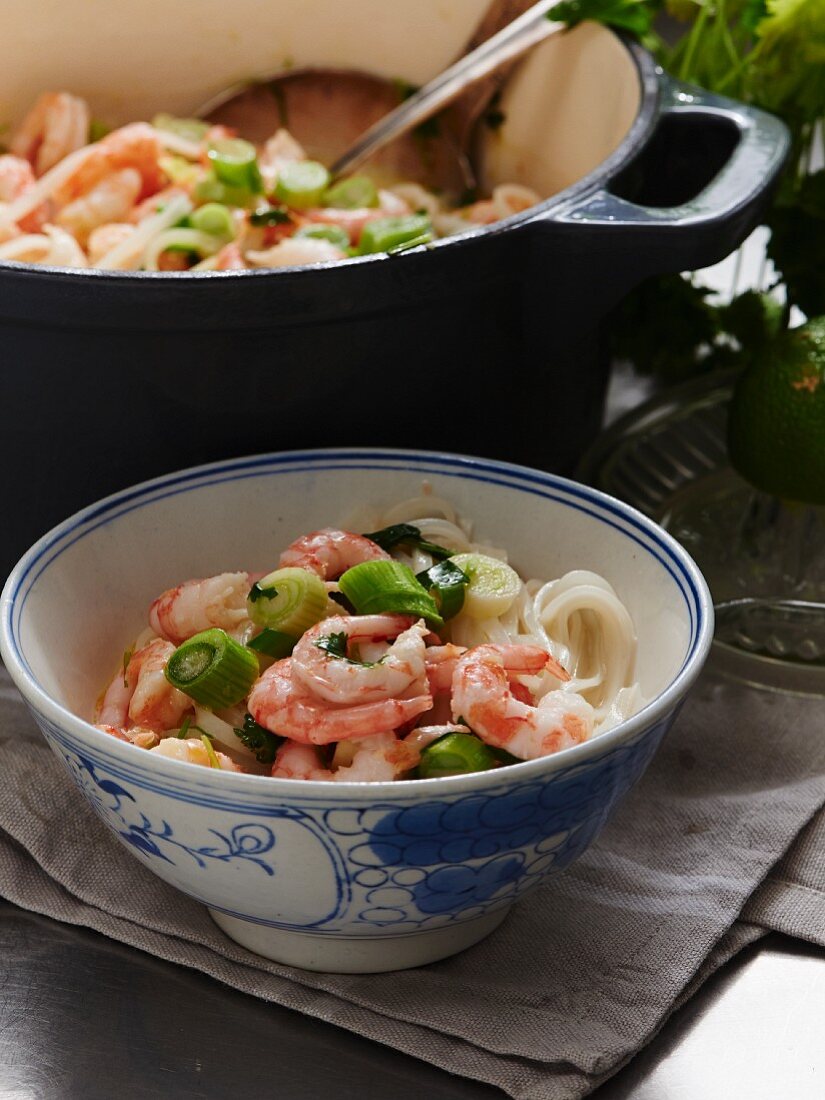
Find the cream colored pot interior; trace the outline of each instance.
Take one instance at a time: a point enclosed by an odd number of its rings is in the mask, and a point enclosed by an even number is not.
[[[160,110],[186,115],[227,85],[292,67],[325,66],[357,69],[421,84],[457,57],[489,0],[348,0],[165,0],[35,0],[3,5],[2,28],[6,57],[15,59],[0,70],[0,120],[13,124],[42,90],[70,90],[89,99],[94,115],[111,123],[150,118]],[[485,136],[482,160],[485,184],[516,180],[549,197],[597,167],[622,141],[639,110],[640,82],[628,53],[611,32],[594,25],[583,25],[572,33],[555,36],[532,52],[510,79],[503,97],[504,125]]]

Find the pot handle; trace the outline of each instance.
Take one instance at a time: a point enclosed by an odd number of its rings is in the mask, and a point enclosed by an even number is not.
[[[632,240],[635,273],[640,276],[694,269],[718,262],[738,246],[755,224],[768,200],[771,187],[784,164],[790,148],[790,135],[782,121],[764,111],[665,77],[658,126],[672,117],[690,119],[693,127],[719,128],[720,123],[732,126],[738,136],[724,164],[711,181],[697,195],[679,206],[659,207],[639,205],[612,193],[609,188],[590,193],[553,220],[569,226],[598,226],[600,234],[606,232],[620,237],[625,246]]]

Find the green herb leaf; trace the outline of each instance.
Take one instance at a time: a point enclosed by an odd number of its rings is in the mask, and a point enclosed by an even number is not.
[[[659,5],[651,0],[563,0],[550,10],[547,17],[553,21],[566,22],[572,27],[586,20],[592,20],[626,30],[640,36],[646,35],[650,31],[656,10]]]
[[[272,226],[289,223],[292,219],[287,209],[280,206],[273,206],[265,209],[257,210],[250,214],[249,219],[251,225],[257,227],[268,226]]]
[[[242,728],[235,728],[234,732],[247,748],[252,751],[260,763],[266,765],[272,764],[278,747],[284,742],[285,738],[276,736],[256,722],[251,714],[246,713]]]
[[[275,586],[263,587],[257,582],[251,588],[248,596],[248,600],[253,603],[257,602],[260,599],[275,599],[279,593]]]
[[[389,526],[376,532],[363,535],[388,552],[393,548],[400,545],[415,546],[438,560],[447,559],[456,552],[449,549],[427,541],[422,537],[420,529],[411,524],[402,523]]]
[[[322,650],[332,657],[346,659],[348,654],[348,636],[344,631],[323,636],[315,642],[316,647]]]

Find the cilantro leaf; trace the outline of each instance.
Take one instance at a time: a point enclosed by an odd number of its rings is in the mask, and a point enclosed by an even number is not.
[[[453,555],[454,551],[423,539],[420,529],[411,524],[403,523],[389,526],[378,531],[365,534],[364,537],[369,539],[386,551],[400,545],[407,545],[417,547],[438,560],[446,559]]]
[[[251,714],[247,713],[244,718],[242,727],[233,729],[235,733],[245,746],[252,751],[261,764],[269,765],[273,762],[278,748],[286,738],[276,736],[258,724],[254,719]]]
[[[322,650],[332,657],[347,659],[348,639],[347,633],[343,632],[333,633],[321,637],[314,643],[316,647]]]
[[[649,33],[658,4],[653,0],[563,0],[549,11],[548,16],[552,21],[566,22],[572,27],[585,20],[593,20],[628,31],[639,36],[643,36]]]

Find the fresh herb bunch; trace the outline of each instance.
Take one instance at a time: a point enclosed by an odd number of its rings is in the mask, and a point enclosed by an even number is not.
[[[614,355],[633,361],[638,369],[671,381],[722,365],[745,364],[763,340],[787,328],[794,305],[810,317],[825,313],[825,170],[811,172],[815,143],[825,120],[825,0],[565,0],[551,10],[550,17],[574,24],[586,18],[634,32],[653,51],[665,69],[678,78],[761,107],[783,118],[792,133],[792,152],[765,222],[770,231],[768,254],[787,293],[784,309],[767,296],[749,291],[723,306],[712,304],[710,290],[673,274],[650,279],[630,295],[612,315],[610,326]],[[667,16],[682,32],[671,46],[656,31],[659,15]]]

